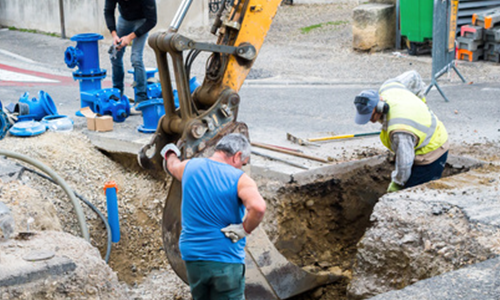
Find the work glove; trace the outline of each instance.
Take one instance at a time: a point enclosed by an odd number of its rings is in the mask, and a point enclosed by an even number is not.
[[[166,155],[170,152],[174,152],[178,158],[179,157],[181,156],[181,152],[180,151],[176,145],[172,143],[168,143],[170,144],[165,145],[161,151],[160,153],[163,158],[164,158],[163,163],[163,167],[166,172],[170,175],[172,176],[167,167],[166,160]]]
[[[393,181],[392,180],[387,189],[387,193],[394,192],[404,189],[402,188],[404,187],[398,184]]]
[[[181,152],[180,151],[176,145],[172,143],[168,143],[170,144],[165,145],[161,151],[162,152],[160,152],[163,158],[166,159],[166,156],[168,152],[174,152],[178,158],[179,157],[181,156]]]
[[[221,229],[221,230],[225,235],[228,238],[234,243],[238,242],[241,239],[246,237],[250,235],[244,228],[242,223],[238,224],[232,224],[226,227]]]

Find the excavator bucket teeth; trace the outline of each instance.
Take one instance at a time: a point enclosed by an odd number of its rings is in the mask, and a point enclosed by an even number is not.
[[[274,246],[262,229],[258,228],[247,238],[246,257],[246,287],[245,291],[246,299],[259,299],[263,300],[286,299],[322,285],[337,281],[341,279],[339,275],[328,273],[312,274],[289,262]],[[168,193],[163,213],[162,237],[168,260],[172,268],[183,281],[187,282],[186,268],[180,254],[178,243],[181,230],[181,216],[182,187],[180,182],[174,179]]]

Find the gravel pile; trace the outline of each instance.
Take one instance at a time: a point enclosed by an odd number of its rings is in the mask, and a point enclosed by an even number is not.
[[[106,199],[103,189],[105,182],[113,180],[117,183],[121,241],[113,243],[109,265],[117,274],[120,281],[129,284],[130,294],[139,296],[155,291],[148,282],[157,282],[162,278],[176,284],[167,284],[161,294],[155,293],[148,298],[140,297],[140,299],[174,299],[180,295],[188,295],[188,289],[169,267],[163,248],[161,236],[161,219],[164,199],[166,195],[166,181],[152,178],[143,172],[127,169],[97,150],[83,134],[78,132],[64,133],[46,132],[45,134],[31,138],[16,138],[10,136],[2,140],[2,148],[26,155],[41,162],[59,174],[75,192],[80,194],[106,215]],[[26,231],[28,219],[33,217],[34,221],[29,228],[34,231],[47,230],[62,230],[75,236],[81,236],[74,209],[68,197],[62,189],[45,179],[31,172],[24,171],[19,179],[5,184],[0,181],[0,199],[10,207],[16,221],[16,236],[18,232]],[[82,203],[91,238],[91,244],[99,249],[102,257],[105,255],[107,242],[106,230],[102,222],[92,210]],[[38,170],[29,164],[20,163],[31,169]],[[144,280],[146,285],[136,290]],[[150,273],[156,269],[155,275]],[[46,241],[51,244],[51,240]]]

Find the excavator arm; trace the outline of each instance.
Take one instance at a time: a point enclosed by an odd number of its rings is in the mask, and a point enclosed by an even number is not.
[[[197,42],[178,33],[179,27],[193,0],[184,0],[181,5],[168,31],[153,33],[148,41],[156,56],[165,109],[165,115],[161,118],[158,127],[149,144],[145,145],[139,154],[139,164],[145,168],[160,170],[162,165],[162,158],[159,153],[164,144],[172,142],[177,143],[183,149],[183,158],[191,158],[209,149],[220,137],[229,132],[239,132],[246,133],[246,124],[236,122],[240,99],[238,93],[263,43],[281,0],[233,0],[229,6],[224,1],[210,31],[217,36],[217,44]],[[202,50],[211,54],[207,63],[205,78],[201,86],[192,94],[189,85],[190,69],[194,60]],[[175,109],[171,73],[167,55],[171,58],[179,102],[179,110]],[[188,53],[185,60],[184,53]],[[224,11],[227,6],[230,8]]]
[[[165,110],[165,114],[160,120],[156,131],[149,142],[140,151],[138,155],[139,164],[144,168],[161,171],[163,162],[160,151],[168,143],[176,143],[181,150],[183,159],[210,156],[217,141],[224,135],[234,132],[242,133],[248,136],[247,126],[237,121],[240,98],[238,93],[257,56],[279,6],[282,0],[224,0],[210,32],[218,37],[215,44],[197,42],[179,34],[178,29],[193,0],[184,0],[172,22],[168,31],[153,33],[148,41],[156,56]],[[339,276],[332,274],[311,274],[298,267],[283,257],[269,240],[263,230],[257,229],[248,239],[246,250],[246,285],[245,294],[247,299],[285,299],[321,285],[338,280]],[[182,199],[181,183],[173,178],[168,192],[163,212],[162,229],[163,244],[170,264],[179,277],[187,282],[186,270],[179,251],[178,244],[181,228],[180,210]],[[189,83],[191,66],[195,58],[202,51],[211,53],[206,65],[206,73],[202,84],[191,94]],[[173,88],[168,56],[172,64],[179,101],[179,108],[175,109]],[[228,6],[225,1],[232,1]]]

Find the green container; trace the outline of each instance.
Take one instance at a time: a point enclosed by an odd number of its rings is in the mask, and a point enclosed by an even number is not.
[[[401,36],[405,36],[410,42],[415,42],[422,43],[432,39],[433,27],[433,0],[400,0],[400,27]]]

